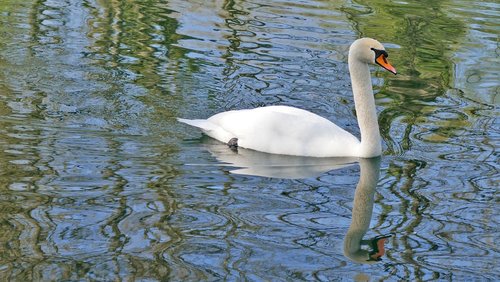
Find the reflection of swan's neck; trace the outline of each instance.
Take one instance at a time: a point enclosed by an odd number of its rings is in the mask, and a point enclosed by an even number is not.
[[[372,159],[360,159],[360,179],[356,188],[352,212],[352,221],[344,240],[344,254],[355,262],[366,263],[369,257],[368,251],[361,249],[360,245],[361,245],[362,238],[368,230],[371,219],[374,200],[375,189],[379,178],[380,158],[374,158]]]
[[[362,62],[354,56],[354,52],[349,52],[349,70],[351,78],[352,88],[357,118],[360,129],[361,137],[361,144],[359,156],[367,158],[378,156],[381,154],[381,140],[378,123],[372,86],[370,72],[368,64]]]

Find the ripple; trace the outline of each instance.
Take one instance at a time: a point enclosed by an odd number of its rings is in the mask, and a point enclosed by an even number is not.
[[[332,1],[291,1],[213,2],[173,1],[157,3],[142,0],[128,1],[126,5],[103,1],[6,1],[0,5],[0,238],[0,276],[18,280],[232,280],[353,280],[371,277],[378,280],[499,280],[496,269],[499,218],[496,213],[498,170],[496,106],[498,98],[498,49],[496,21],[497,2],[460,0],[444,3],[357,1],[351,4]],[[368,267],[354,263],[342,255],[342,242],[351,222],[354,193],[360,171],[356,165],[309,178],[292,180],[237,175],[207,152],[198,132],[179,126],[174,117],[204,118],[219,111],[275,104],[297,106],[320,114],[358,135],[347,66],[347,52],[350,42],[361,35],[382,39],[399,73],[395,78],[375,67],[373,77],[382,134],[385,144],[380,181],[375,193],[370,235],[394,233],[383,261]]]
[[[466,279],[472,274],[479,270],[481,274],[479,276],[483,279],[492,279],[494,280],[499,278],[499,276],[494,274],[490,274],[496,266],[494,262],[487,258],[467,255],[468,256],[454,255],[454,260],[450,263],[448,256],[427,256],[421,260],[424,262],[435,267],[440,267],[441,270],[445,270],[446,272],[453,271],[453,277],[457,279]],[[480,269],[477,268],[477,265],[481,265]]]

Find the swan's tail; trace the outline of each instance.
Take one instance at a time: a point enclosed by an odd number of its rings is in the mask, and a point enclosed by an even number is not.
[[[203,132],[209,136],[222,142],[226,143],[232,138],[238,137],[228,132],[227,131],[216,124],[204,119],[196,119],[192,120],[188,119],[177,118],[178,121],[198,128],[202,130]]]
[[[206,132],[208,132],[216,129],[218,127],[206,119],[196,119],[190,120],[192,119],[187,119],[177,118],[178,121],[184,123],[201,129]]]

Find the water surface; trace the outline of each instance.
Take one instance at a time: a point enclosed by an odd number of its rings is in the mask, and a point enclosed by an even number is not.
[[[498,163],[499,129],[498,117],[499,91],[498,3],[494,1],[207,1],[25,1],[1,0],[0,5],[0,239],[0,280],[14,281],[25,280],[133,280],[216,281],[221,280],[282,281],[305,280],[500,280],[499,257]],[[350,43],[363,35],[383,41],[398,72],[397,77],[374,66],[372,73],[384,149],[383,157],[376,161],[336,160],[315,163],[309,159],[282,159],[252,154],[244,170],[238,157],[193,129],[178,123],[175,117],[204,118],[220,111],[279,104],[301,107],[324,116],[359,136],[347,68],[347,51]],[[378,262],[359,260],[371,250],[365,241],[389,233],[383,258]]]

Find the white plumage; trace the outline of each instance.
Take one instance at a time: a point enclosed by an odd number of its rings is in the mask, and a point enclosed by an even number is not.
[[[215,115],[205,120],[191,120],[179,119],[180,121],[199,128],[207,135],[222,142],[228,142],[231,138],[238,137],[238,146],[268,153],[302,156],[323,157],[327,155],[344,155],[349,148],[343,148],[335,145],[344,143],[359,144],[357,138],[323,117],[301,109],[285,106],[271,106],[259,108],[224,112]]]

